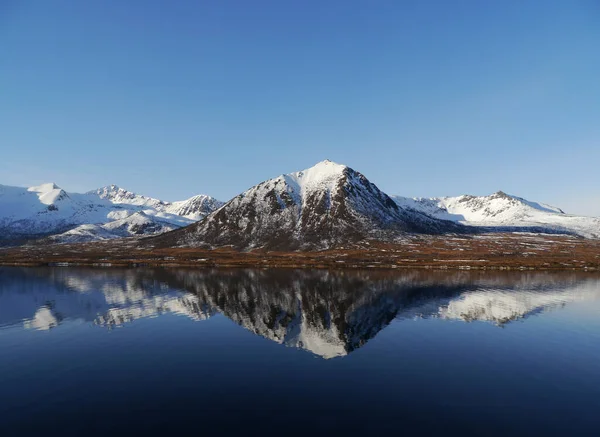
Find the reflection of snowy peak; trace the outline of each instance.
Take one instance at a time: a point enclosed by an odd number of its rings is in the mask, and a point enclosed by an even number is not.
[[[178,290],[171,289],[164,283],[155,281],[141,273],[133,271],[111,272],[88,270],[78,270],[73,274],[66,270],[36,269],[0,270],[4,278],[0,285],[0,327],[13,326],[21,324],[28,328],[47,330],[66,320],[80,320],[103,326],[112,327],[144,317],[150,317],[169,312],[184,315],[196,320],[204,320],[211,316],[211,310],[202,304],[194,295]]]
[[[152,317],[165,313],[171,313],[188,316],[194,320],[207,320],[212,314],[211,310],[202,306],[194,295],[188,294],[180,295],[162,295],[145,298],[124,307],[112,307],[103,314],[97,316],[95,323],[99,325],[112,327],[121,325],[141,318]]]
[[[397,196],[393,197],[397,204],[402,207],[421,211],[433,217],[458,222],[466,225],[513,229],[529,228],[542,231],[574,234],[590,238],[600,238],[600,219],[566,214],[560,209],[549,205],[533,202],[500,191],[488,196],[476,196],[466,195],[455,197],[427,198],[408,198]]]
[[[447,319],[457,319],[467,321],[486,321],[501,325],[511,321],[521,319],[538,312],[547,311],[555,308],[559,308],[569,303],[574,302],[600,299],[600,289],[594,290],[587,287],[577,287],[566,292],[561,290],[544,293],[537,291],[525,290],[518,292],[510,290],[489,290],[470,292],[464,294],[450,302],[445,306],[441,306],[439,310],[439,317]]]
[[[0,327],[20,326],[36,329],[49,329],[71,320],[80,320],[106,327],[113,327],[145,317],[151,317],[166,313],[182,314],[195,320],[204,320],[216,313],[221,313],[249,331],[283,345],[302,349],[324,358],[341,357],[361,347],[393,321],[431,318],[490,322],[501,325],[575,302],[600,300],[600,279],[585,274],[511,273],[502,274],[455,272],[347,272],[268,270],[209,271],[205,270],[161,270],[33,269],[6,269],[0,269]]]
[[[570,303],[596,300],[600,300],[600,291],[599,282],[596,278],[577,281],[560,281],[556,283],[546,283],[544,275],[530,275],[524,280],[499,283],[492,280],[486,279],[477,282],[477,286],[464,290],[457,294],[417,300],[409,307],[398,312],[397,318],[402,319],[427,318],[438,318],[452,320],[491,322],[497,325],[503,325],[512,321],[523,319],[535,314],[561,308]]]
[[[30,188],[11,187],[0,185],[0,242],[19,242],[49,236],[53,242],[74,242],[98,240],[139,235],[150,235],[164,232],[188,225],[201,218],[222,204],[210,196],[200,195],[185,201],[171,203],[135,194],[113,185],[83,194],[67,193],[55,184],[50,183]]]

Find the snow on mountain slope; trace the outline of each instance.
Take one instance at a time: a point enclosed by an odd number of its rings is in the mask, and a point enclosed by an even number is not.
[[[166,206],[165,211],[172,214],[188,218],[196,221],[201,219],[210,213],[220,208],[224,203],[210,196],[205,195],[197,195],[187,200],[174,202]]]
[[[92,196],[77,194],[68,194],[54,184],[44,184],[39,186],[28,188],[0,186],[0,230],[3,237],[14,235],[18,236],[41,235],[67,230],[75,224],[84,223],[97,223],[102,221],[110,204]]]
[[[69,198],[65,191],[53,183],[48,183],[28,188],[28,192],[32,192],[37,194],[40,202],[46,205],[50,205]]]
[[[111,185],[91,192],[89,194],[97,194],[100,198],[105,199],[115,204],[139,206],[149,209],[148,214],[158,216],[167,219],[173,219],[173,215],[187,218],[194,221],[200,220],[211,212],[222,206],[222,202],[208,195],[200,194],[183,201],[168,202],[137,194],[126,190],[115,185]],[[156,214],[152,214],[152,210],[156,211]]]
[[[87,194],[95,194],[102,199],[105,199],[114,204],[123,204],[156,208],[168,205],[168,203],[160,200],[134,193],[119,187],[113,184],[90,192]]]
[[[418,211],[406,210],[398,207],[395,202],[362,175],[349,167],[325,160],[306,170],[277,177],[258,184],[232,199],[222,207],[191,227],[168,234],[154,242],[160,245],[174,245],[214,247],[231,245],[237,248],[248,249],[261,247],[279,249],[317,249],[331,247],[343,243],[363,241],[370,238],[393,239],[408,231],[421,232],[439,232],[459,230],[460,226],[430,217]]]
[[[76,227],[65,232],[48,237],[50,241],[64,243],[75,243],[95,241],[117,238],[116,234],[109,230],[105,229],[102,224],[83,224]]]
[[[600,238],[600,219],[566,214],[560,209],[552,206],[534,202],[499,191],[489,196],[476,196],[466,195],[455,197],[427,198],[410,198],[395,196],[393,198],[399,206],[421,211],[433,217],[458,222],[466,225],[499,228],[528,228],[553,232],[573,234],[588,238]]]
[[[83,194],[66,192],[55,184],[49,183],[29,188],[13,187],[0,185],[0,241],[7,242],[32,239],[48,236],[55,242],[89,241],[138,235],[151,235],[187,226],[222,204],[210,196],[200,195],[185,201],[171,203],[129,192],[114,185]]]
[[[68,231],[55,235],[49,237],[50,241],[56,242],[67,243],[86,242],[134,236],[152,235],[170,231],[181,227],[172,221],[164,221],[156,216],[147,215],[144,211],[138,211],[131,214],[123,218],[118,219],[102,224],[86,224],[80,225]],[[180,223],[184,226],[192,222],[184,221]]]

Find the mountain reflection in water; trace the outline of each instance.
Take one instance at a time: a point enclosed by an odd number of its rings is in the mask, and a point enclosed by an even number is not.
[[[354,271],[258,270],[114,269],[4,268],[0,270],[0,328],[21,327],[46,330],[67,322],[77,320],[108,328],[113,328],[140,318],[157,316],[168,312],[184,315],[200,322],[220,313],[251,332],[286,346],[304,349],[324,358],[341,357],[362,346],[395,319],[436,318],[469,322],[484,321],[500,326],[536,313],[560,308],[570,302],[600,299],[600,289],[597,276],[583,273],[507,272]]]

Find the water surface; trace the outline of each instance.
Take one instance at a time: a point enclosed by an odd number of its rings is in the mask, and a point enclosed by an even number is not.
[[[327,434],[336,435],[370,434],[381,431],[407,435],[505,436],[510,435],[600,435],[600,277],[584,273],[523,273],[395,271],[194,270],[38,268],[34,269],[0,268],[0,431],[2,435],[154,435],[224,433],[275,435]]]

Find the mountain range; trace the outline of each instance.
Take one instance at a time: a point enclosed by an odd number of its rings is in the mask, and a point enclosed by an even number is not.
[[[530,232],[574,235],[589,238],[600,238],[600,219],[568,215],[559,209],[500,192],[484,197],[468,196],[422,199],[387,195],[360,173],[346,166],[325,160],[306,170],[277,177],[260,183],[237,196],[195,224],[151,239],[150,243],[160,247],[195,247],[214,248],[228,246],[243,250],[260,248],[274,250],[318,250],[356,244],[363,245],[372,240],[397,243],[409,234],[463,234],[487,232]]]
[[[18,243],[43,238],[51,242],[81,242],[133,236],[151,235],[176,229],[193,223],[221,206],[223,203],[207,195],[198,195],[184,201],[174,202],[167,202],[133,193],[114,185],[107,186],[87,193],[68,193],[54,183],[26,188],[0,185],[0,243]]]
[[[133,193],[113,185],[83,194],[68,193],[54,184],[25,188],[0,186],[0,242],[16,244],[42,238],[46,243],[81,242],[133,236],[156,236],[146,240],[149,245],[175,247],[197,247],[214,248],[227,246],[243,250],[262,248],[277,250],[316,250],[371,241],[399,242],[408,234],[432,234],[498,232],[531,232],[574,235],[586,238],[600,238],[600,219],[570,215],[555,207],[526,200],[500,191],[488,196],[470,196],[427,198],[411,198],[387,195],[360,173],[350,167],[325,160],[306,170],[282,175],[257,184],[225,203],[207,195],[199,195],[181,202],[169,202]]]

